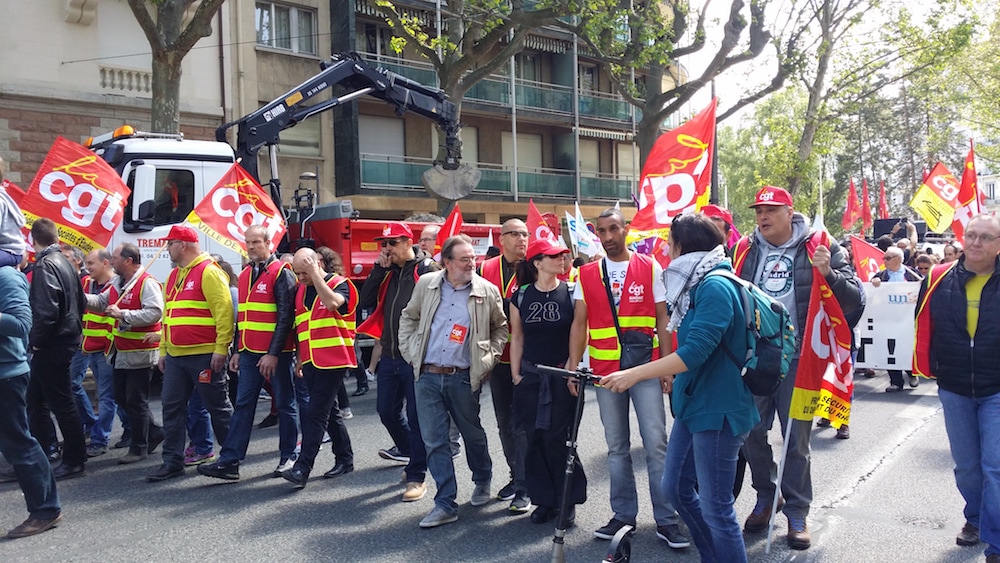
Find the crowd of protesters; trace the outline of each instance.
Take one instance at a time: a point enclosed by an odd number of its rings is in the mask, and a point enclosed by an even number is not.
[[[341,258],[330,249],[300,249],[291,257],[274,256],[266,229],[254,225],[244,233],[249,259],[240,272],[202,250],[196,230],[173,226],[165,241],[173,267],[163,286],[143,271],[139,250],[129,243],[84,254],[59,245],[55,223],[42,217],[31,226],[36,255],[27,277],[18,270],[27,251],[13,233],[21,228],[13,201],[0,196],[0,450],[12,468],[3,478],[20,483],[30,517],[7,535],[14,539],[44,532],[62,521],[56,482],[86,474],[86,460],[126,447],[119,464],[142,462],[163,446],[159,462],[147,476],[149,482],[178,478],[194,465],[203,477],[239,481],[262,388],[272,396],[279,433],[274,474],[302,490],[310,479],[321,443],[330,441],[336,464],[322,476],[335,479],[353,471],[355,451],[348,430],[347,377],[357,377],[356,396],[368,390],[368,380],[357,343],[360,333],[376,339],[382,352],[373,365],[379,415],[392,444],[377,455],[405,465],[401,502],[416,502],[426,497],[428,471],[435,485],[434,503],[418,526],[430,529],[459,520],[458,488],[454,465],[463,446],[472,476],[471,506],[499,500],[534,523],[574,523],[576,506],[588,500],[587,473],[577,457],[567,488],[562,488],[579,383],[544,376],[538,365],[575,368],[583,361],[603,380],[596,399],[607,444],[611,519],[593,535],[605,540],[638,523],[638,496],[630,452],[630,404],[636,412],[646,463],[656,535],[674,550],[694,544],[705,561],[745,561],[744,534],[762,533],[772,523],[774,506],[787,517],[787,542],[793,550],[811,547],[808,519],[813,496],[810,461],[811,421],[788,420],[799,354],[775,394],[755,397],[742,382],[739,368],[717,350],[748,349],[744,313],[737,287],[711,272],[734,272],[783,304],[797,327],[809,316],[812,275],[822,275],[847,316],[864,309],[864,291],[845,248],[835,242],[810,248],[812,230],[786,190],[767,186],[751,202],[757,226],[747,237],[734,236],[731,213],[717,206],[675,219],[670,231],[668,267],[626,245],[628,223],[619,209],[607,209],[595,221],[604,256],[572,263],[570,250],[553,241],[533,238],[520,218],[504,222],[496,255],[480,263],[470,238],[458,234],[434,249],[435,225],[416,238],[406,223],[388,223],[376,241],[381,249],[371,274],[359,289],[347,276]],[[940,258],[916,244],[912,224],[898,223],[907,232],[898,246],[892,235],[879,240],[887,267],[871,282],[924,281],[918,304],[917,340],[928,344],[908,378],[936,376],[967,522],[956,541],[961,545],[986,544],[987,562],[1000,561],[1000,434],[990,422],[1000,418],[1000,332],[988,323],[1000,287],[1000,220],[982,214],[968,223],[964,246],[949,244]],[[734,484],[742,479],[742,459],[749,465],[756,504],[741,526],[734,508]],[[789,446],[780,486],[768,434],[776,414]],[[495,435],[503,445],[505,484],[494,490],[494,468],[487,444]],[[150,413],[149,398],[154,369],[162,373],[161,413]],[[490,385],[496,424],[480,419],[480,394]],[[88,369],[96,381],[97,411],[81,384]],[[891,390],[903,389],[903,372],[890,372]],[[110,435],[116,416],[125,432],[115,443]],[[672,395],[672,420],[668,422],[664,394]]]

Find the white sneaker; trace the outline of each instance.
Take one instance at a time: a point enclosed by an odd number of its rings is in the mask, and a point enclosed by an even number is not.
[[[376,378],[375,374],[370,371],[366,369],[365,372],[367,381],[372,382],[376,380]]]
[[[474,507],[482,506],[488,503],[492,500],[492,496],[490,492],[490,482],[475,485],[470,503]]]
[[[281,477],[282,473],[289,470],[293,468],[295,463],[295,459],[290,458],[279,464],[278,465],[272,474],[272,477],[277,478]]]
[[[340,412],[342,419],[347,420],[352,419],[354,415],[353,414],[350,408],[343,408],[345,409],[340,409]]]
[[[433,528],[445,524],[454,522],[458,520],[457,513],[447,511],[441,507],[435,506],[421,521],[418,525],[422,528]]]

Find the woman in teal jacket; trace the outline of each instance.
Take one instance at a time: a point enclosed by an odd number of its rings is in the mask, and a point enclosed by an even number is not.
[[[667,495],[689,528],[703,561],[746,562],[745,542],[734,510],[733,488],[739,451],[748,433],[760,419],[750,392],[744,384],[739,370],[719,348],[726,345],[737,357],[743,357],[748,346],[741,300],[734,283],[720,276],[706,276],[713,270],[733,271],[730,262],[726,257],[721,233],[708,218],[700,215],[682,215],[672,223],[669,240],[671,263],[664,274],[670,318],[667,331],[677,331],[678,347],[674,353],[647,364],[612,374],[602,379],[602,386],[618,393],[645,379],[660,378],[671,392],[675,421],[671,434],[662,484]]]

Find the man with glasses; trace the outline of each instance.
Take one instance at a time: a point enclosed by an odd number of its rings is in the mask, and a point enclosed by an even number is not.
[[[475,274],[476,253],[468,236],[460,235],[446,240],[441,249],[445,270],[421,277],[400,319],[399,335],[401,352],[418,376],[415,383],[416,405],[429,468],[437,486],[434,507],[419,524],[423,529],[435,527],[458,520],[457,487],[453,460],[449,446],[448,423],[449,416],[456,422],[465,441],[467,457],[475,485],[470,502],[472,506],[482,506],[491,500],[492,465],[486,435],[479,418],[481,385],[498,359],[508,337],[508,329],[499,291],[492,284]]]
[[[418,278],[425,273],[441,269],[430,256],[419,248],[415,251],[412,243],[413,235],[411,229],[403,223],[393,222],[385,225],[381,235],[375,238],[381,248],[373,268],[360,292],[359,305],[361,309],[375,309],[356,331],[379,340],[382,346],[382,355],[376,368],[377,388],[377,409],[381,420],[393,442],[392,447],[379,450],[378,455],[384,459],[406,464],[405,470],[406,488],[402,498],[404,502],[417,501],[426,495],[426,454],[417,415],[414,392],[414,371],[401,355],[399,337],[400,315],[410,299]]]
[[[421,232],[418,248],[432,257],[435,253],[435,248],[439,231],[440,233],[441,226],[436,224],[430,224],[425,226]]]
[[[155,423],[148,405],[153,366],[157,364],[159,356],[159,338],[164,305],[161,285],[146,272],[141,272],[141,253],[135,245],[123,242],[112,253],[111,263],[117,276],[112,279],[110,287],[100,294],[86,294],[88,310],[104,313],[115,320],[109,356],[113,364],[112,376],[115,401],[124,408],[131,425],[129,452],[118,460],[118,464],[129,464],[144,460],[163,440],[162,428]]]
[[[1000,220],[991,214],[974,216],[966,226],[964,255],[954,262],[934,267],[923,284],[917,303],[916,337],[913,369],[918,375],[936,378],[955,469],[956,484],[965,502],[964,514],[966,523],[956,539],[957,545],[970,546],[985,542],[986,563],[1000,563],[1000,427],[996,424],[1000,417],[1000,325],[996,321],[1000,314]]]
[[[527,433],[513,429],[513,393],[514,385],[512,380],[508,346],[504,346],[500,360],[489,378],[492,398],[502,447],[511,477],[510,482],[499,490],[497,499],[511,502],[509,509],[517,513],[526,513],[532,506],[528,495],[524,472],[525,455],[527,450]],[[498,288],[503,299],[504,314],[509,314],[509,302],[518,286],[516,275],[516,265],[525,258],[529,239],[528,228],[522,220],[514,218],[503,223],[501,230],[501,255],[483,262],[479,274]]]
[[[917,257],[915,262],[916,266],[915,268],[917,272],[922,278],[926,277],[932,267],[935,263],[934,258],[931,257],[931,253],[929,252]]]
[[[878,287],[884,282],[907,282],[922,281],[923,277],[909,267],[903,264],[904,256],[903,250],[897,247],[890,247],[885,250],[884,259],[885,268],[872,277],[871,282],[874,287]],[[886,394],[903,391],[903,370],[888,370],[891,385],[885,389]],[[910,387],[918,387],[919,380],[911,371],[907,371],[907,376]]]

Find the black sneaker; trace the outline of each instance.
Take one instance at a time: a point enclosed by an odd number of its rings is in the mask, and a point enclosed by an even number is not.
[[[239,480],[239,462],[215,462],[213,463],[197,465],[197,472],[204,476],[211,477],[224,480],[233,481]]]
[[[511,501],[509,507],[509,511],[517,513],[526,513],[532,508],[532,504],[526,492],[517,492]]]
[[[395,446],[390,448],[378,450],[378,455],[383,459],[400,463],[408,464],[410,459],[408,455],[403,455]]]
[[[513,480],[499,490],[497,495],[497,499],[503,501],[512,501],[515,497],[516,491]]]
[[[677,549],[682,549],[690,546],[690,540],[682,534],[677,524],[668,524],[670,525],[657,526],[657,537],[666,542],[670,548]]]
[[[966,522],[963,527],[963,528],[956,538],[956,544],[960,546],[974,546],[980,544],[980,531],[978,527],[974,526],[968,522]]]
[[[113,445],[113,449],[121,449],[130,447],[132,440],[131,433],[123,433],[119,441]]]
[[[632,525],[614,518],[612,518],[607,524],[594,532],[594,537],[598,539],[610,540],[614,538],[615,536],[623,527]],[[629,532],[629,536],[634,534],[634,529]]]

